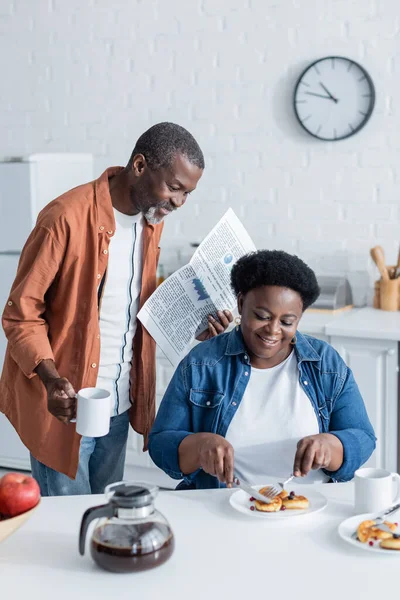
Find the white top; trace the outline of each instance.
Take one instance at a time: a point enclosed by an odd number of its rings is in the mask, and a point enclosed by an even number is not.
[[[318,421],[312,404],[300,385],[297,359],[293,350],[288,358],[277,366],[266,369],[257,369],[252,366],[250,379],[239,407],[231,422],[225,437],[232,444],[235,454],[235,473],[244,480],[253,484],[262,484],[268,476],[284,480],[291,474],[298,441],[306,436],[319,433]],[[311,472],[302,479],[302,483],[327,482],[329,478],[320,470]]]
[[[81,518],[86,508],[105,503],[104,495],[43,498],[37,510],[21,528],[0,544],[1,598],[39,600],[69,600],[76,598],[107,600],[158,599],[189,600],[247,600],[266,597],[273,598],[292,597],[296,600],[323,600],[351,599],[374,600],[395,598],[400,552],[372,557],[369,552],[344,543],[336,532],[340,522],[354,514],[353,501],[354,483],[347,483],[318,485],[314,488],[328,498],[328,504],[324,511],[279,522],[248,517],[234,510],[229,503],[229,496],[238,490],[190,490],[183,492],[161,491],[154,504],[169,521],[176,537],[176,547],[171,557],[164,565],[152,570],[125,575],[112,574],[97,568],[90,555],[89,542],[94,524],[89,529],[85,557],[78,554],[78,535]]]
[[[116,228],[115,234],[110,240],[107,272],[100,309],[100,325],[101,347],[97,387],[108,390],[111,395],[111,416],[120,414],[130,408],[130,374],[133,351],[133,340],[136,330],[142,274],[142,243],[143,217],[141,213],[133,216],[126,215],[114,209]]]

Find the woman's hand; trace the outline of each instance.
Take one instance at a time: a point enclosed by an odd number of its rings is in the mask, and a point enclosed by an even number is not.
[[[205,341],[214,337],[225,331],[233,320],[233,315],[229,310],[217,311],[218,320],[211,315],[208,316],[208,329],[195,338],[199,341]]]
[[[206,472],[217,477],[221,483],[225,483],[230,487],[233,481],[234,463],[234,450],[231,444],[223,437],[217,434],[205,434],[200,438],[198,447],[199,463],[202,469]]]
[[[194,433],[186,436],[180,444],[178,448],[180,469],[185,474],[192,473],[201,467],[206,472],[218,478],[220,482],[225,483],[230,487],[233,481],[234,451],[230,443],[226,441],[224,437],[213,433]]]
[[[293,474],[297,477],[302,477],[307,475],[309,471],[324,468],[330,471],[335,471],[340,468],[343,462],[343,447],[341,442],[335,435],[326,433],[303,437],[297,444],[297,450],[294,461]]]

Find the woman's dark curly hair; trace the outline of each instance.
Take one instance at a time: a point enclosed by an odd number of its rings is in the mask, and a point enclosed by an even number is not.
[[[248,254],[240,258],[233,267],[231,273],[231,284],[236,296],[240,293],[244,295],[253,289],[263,286],[276,286],[288,288],[298,293],[302,299],[304,311],[319,297],[320,291],[315,274],[300,258],[282,251],[274,250],[260,250]]]

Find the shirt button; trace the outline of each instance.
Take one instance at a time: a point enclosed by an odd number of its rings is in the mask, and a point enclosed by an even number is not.
[[[108,254],[108,250],[106,249],[104,249],[103,252],[103,254],[107,255]]]
[[[233,406],[236,406],[237,404],[234,400],[232,403]]]
[[[100,226],[99,229],[101,231],[105,230],[104,229],[104,226]]]
[[[303,381],[304,385],[308,386],[306,385],[308,385],[308,381],[305,380]]]
[[[9,305],[7,306],[12,306],[13,304],[14,303],[10,300],[10,302],[9,300],[7,304]]]
[[[98,280],[99,279],[101,278],[101,274],[99,272],[97,275]]]
[[[97,364],[96,366],[96,363],[92,363],[91,366],[92,368],[96,368]]]
[[[106,234],[112,235],[113,233],[113,231],[111,230],[106,232],[108,233]]]
[[[249,374],[247,370],[244,374],[246,375],[244,376],[248,376]]]
[[[209,401],[207,401],[206,404],[208,406],[210,406],[211,402]]]
[[[100,340],[100,334],[99,334],[96,336],[98,340],[99,338]]]
[[[248,360],[248,356],[246,354],[244,357],[245,360]]]

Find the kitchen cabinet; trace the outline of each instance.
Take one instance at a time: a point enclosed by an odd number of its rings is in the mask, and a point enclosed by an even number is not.
[[[366,466],[381,468],[397,472],[399,463],[398,408],[400,398],[399,365],[400,313],[391,313],[367,307],[332,316],[317,314],[304,314],[299,330],[329,342],[339,353],[347,365],[351,368],[364,400],[369,417],[374,428],[377,439],[376,448]]]
[[[383,468],[392,471],[397,471],[399,463],[398,443],[399,368],[400,313],[390,313],[367,307],[335,315],[308,313],[304,314],[299,327],[300,331],[328,342],[336,349],[352,370],[365,402],[368,414],[374,428],[377,439],[376,449],[366,466]],[[152,462],[148,454],[142,452],[142,437],[132,432],[129,441],[127,464],[147,467],[150,473],[161,472]],[[157,409],[174,370],[162,353],[157,352]]]
[[[366,466],[381,468],[396,472],[398,464],[397,435],[398,425],[398,341],[352,338],[341,336],[331,336],[331,343],[352,370],[365,403],[368,415],[374,428],[377,439],[376,449]]]

